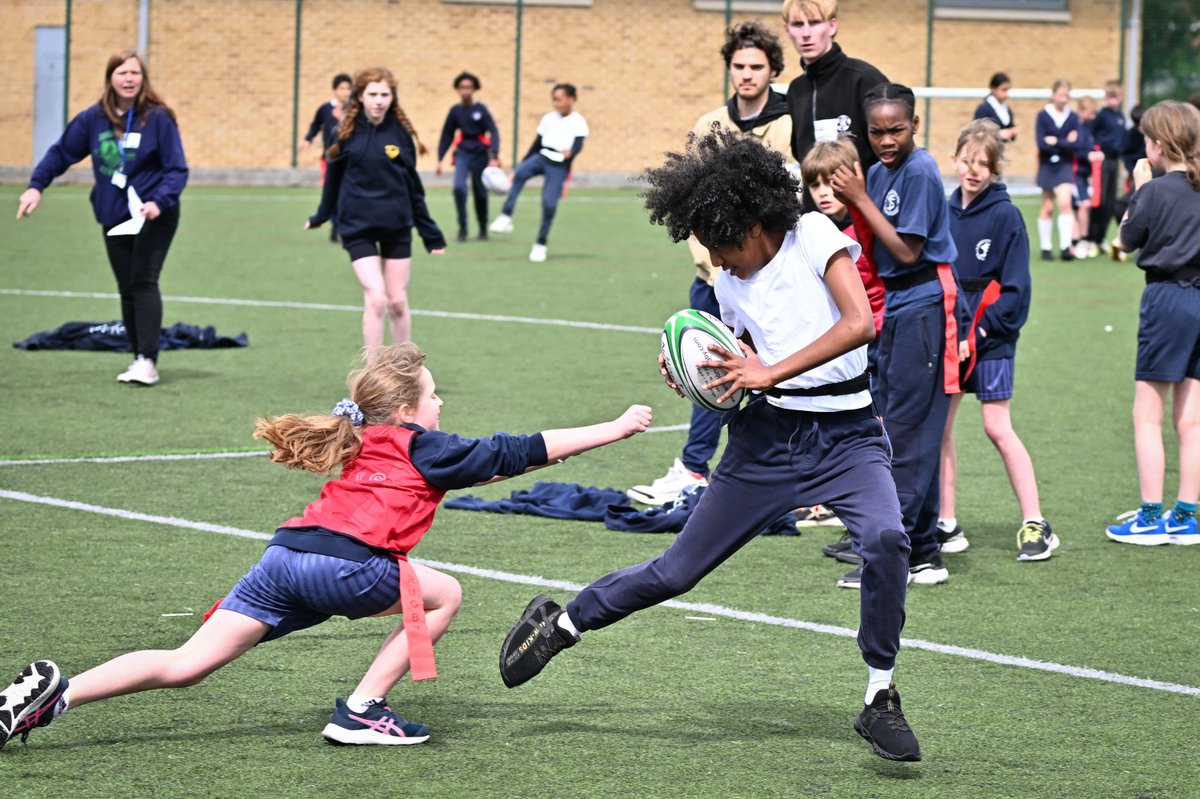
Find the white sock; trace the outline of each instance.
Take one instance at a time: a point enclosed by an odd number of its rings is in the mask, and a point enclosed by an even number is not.
[[[52,718],[56,718],[66,712],[69,708],[69,691],[63,694],[56,703],[52,714]]]
[[[1023,523],[1027,523],[1036,522],[1041,524],[1045,524],[1045,520],[1043,516],[1038,518],[1028,518],[1023,520]]]
[[[1043,219],[1038,217],[1038,236],[1040,249],[1045,252],[1053,249],[1053,219]]]
[[[381,703],[385,701],[385,697],[372,697],[357,695],[352,695],[347,698],[346,703],[347,707],[352,711],[362,713],[372,704]]]
[[[865,695],[864,704],[870,705],[878,692],[887,690],[891,683],[894,669],[877,669],[872,667],[868,667],[868,686]]]
[[[945,532],[950,532],[954,530],[957,525],[957,521],[956,517],[950,517],[946,518],[939,518],[937,525],[939,529]]]
[[[1061,250],[1066,250],[1071,246],[1074,227],[1074,220],[1068,215],[1060,214],[1057,219],[1057,223],[1060,246]]]
[[[556,623],[558,627],[572,636],[573,638],[578,639],[581,635],[571,620],[568,613],[564,611],[557,618]]]

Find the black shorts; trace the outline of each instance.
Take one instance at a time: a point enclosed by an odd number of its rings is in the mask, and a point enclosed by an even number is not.
[[[377,256],[387,259],[401,259],[410,258],[412,254],[412,235],[411,230],[398,231],[370,229],[360,234],[356,234],[351,238],[343,238],[342,244],[352,261],[367,257]]]
[[[1144,289],[1141,305],[1135,380],[1177,383],[1187,378],[1200,379],[1200,288],[1180,285],[1174,281],[1149,283]]]

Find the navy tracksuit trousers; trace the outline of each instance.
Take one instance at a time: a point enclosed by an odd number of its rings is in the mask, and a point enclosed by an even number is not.
[[[652,559],[596,580],[567,605],[567,612],[579,631],[597,629],[688,591],[782,513],[801,506],[824,504],[834,510],[850,532],[855,548],[865,559],[861,588],[859,645],[867,665],[882,669],[894,667],[905,617],[909,547],[891,474],[888,439],[870,408],[830,413],[779,410],[759,396],[735,414],[729,425],[729,439],[721,460],[687,524],[668,549]]]
[[[936,528],[940,507],[940,449],[949,406],[949,396],[944,390],[945,312],[941,295],[934,302],[885,311],[877,355],[877,385],[873,391],[892,446],[892,470],[904,522],[911,544],[911,564],[926,563],[938,550]]]

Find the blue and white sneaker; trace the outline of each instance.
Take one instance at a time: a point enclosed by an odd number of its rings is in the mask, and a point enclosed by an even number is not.
[[[1170,537],[1164,519],[1160,517],[1147,518],[1139,511],[1120,515],[1117,520],[1126,519],[1121,524],[1107,526],[1106,537],[1116,542],[1146,546],[1155,546],[1169,543]]]
[[[351,711],[343,700],[338,698],[330,722],[323,730],[322,734],[330,743],[348,745],[410,745],[423,743],[429,739],[431,733],[425,725],[408,721],[399,716],[383,701],[373,703],[362,712]]]
[[[7,688],[0,692],[0,749],[18,734],[24,743],[34,728],[47,725],[53,720],[55,707],[67,689],[68,681],[62,677],[56,664],[48,660],[41,660],[28,665]]]
[[[1185,521],[1179,522],[1174,520],[1173,511],[1168,511],[1162,518],[1168,537],[1168,543],[1176,545],[1189,545],[1200,544],[1200,530],[1196,517],[1192,516]]]

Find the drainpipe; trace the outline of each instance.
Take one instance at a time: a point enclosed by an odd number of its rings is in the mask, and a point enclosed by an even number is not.
[[[518,162],[518,147],[521,82],[521,62],[523,11],[523,0],[517,0],[516,5],[515,29],[514,86],[512,149],[512,158],[510,162],[510,168],[515,168]]]
[[[1142,25],[1142,0],[1129,0],[1127,32],[1128,46],[1125,50],[1124,84],[1127,107],[1132,107],[1140,102],[1140,80]]]
[[[72,13],[72,0],[66,0],[65,17],[65,43],[64,86],[63,123],[64,130],[70,121],[70,97],[69,93],[70,81],[71,47]]]
[[[302,11],[303,0],[296,0],[295,11],[293,85],[292,128],[291,145],[291,166],[294,170],[298,165],[298,143],[300,72],[301,47]]]
[[[149,0],[139,0],[138,7],[138,32],[137,51],[144,60],[148,58],[149,15],[150,13]]]
[[[933,80],[934,19],[934,0],[927,0],[926,31],[927,44],[925,68],[925,86],[932,88]],[[931,98],[927,95],[924,100],[923,116],[924,122],[924,147],[927,151],[930,145],[931,125]]]

